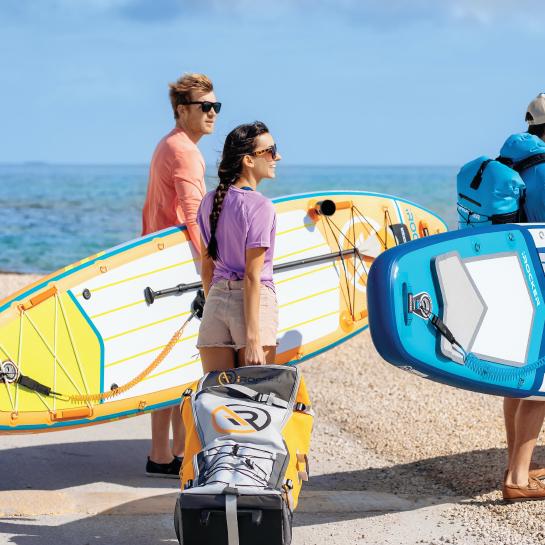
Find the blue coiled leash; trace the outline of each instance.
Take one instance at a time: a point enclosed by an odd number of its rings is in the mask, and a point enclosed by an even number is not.
[[[517,381],[521,383],[530,375],[542,368],[545,368],[545,356],[529,364],[520,367],[504,364],[500,364],[482,359],[472,353],[467,353],[465,350],[455,338],[452,333],[443,321],[436,315],[431,312],[429,319],[434,328],[454,347],[459,351],[463,358],[463,362],[464,366],[478,375],[499,382],[504,382]]]

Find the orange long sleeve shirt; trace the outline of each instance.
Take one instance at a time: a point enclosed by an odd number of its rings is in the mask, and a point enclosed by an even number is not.
[[[192,242],[200,254],[200,235],[197,223],[197,212],[202,199],[206,191],[204,179],[205,173],[205,164],[204,159],[196,144],[192,142],[184,131],[179,128],[175,128],[158,143],[152,158],[146,199],[143,209],[143,221],[142,236],[178,224],[185,224]]]

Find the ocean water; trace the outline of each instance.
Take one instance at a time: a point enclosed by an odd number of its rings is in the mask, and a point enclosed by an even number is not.
[[[94,253],[139,236],[141,231],[141,211],[146,191],[148,166],[73,166],[29,164],[25,165],[0,165],[0,272],[48,273]],[[356,167],[331,166],[323,167],[289,166],[279,163],[276,180],[265,180],[259,189],[269,197],[321,190],[343,189],[362,190],[388,194],[408,199],[428,208],[438,214],[453,228],[456,221],[455,198],[455,167]],[[206,182],[209,189],[215,187],[214,167],[210,166]]]

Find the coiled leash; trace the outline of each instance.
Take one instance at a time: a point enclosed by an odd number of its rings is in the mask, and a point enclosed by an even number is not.
[[[452,346],[456,350],[460,353],[463,358],[463,365],[480,376],[499,382],[518,381],[519,385],[522,385],[527,377],[538,370],[545,367],[545,356],[539,359],[521,367],[498,363],[482,359],[470,352],[466,352],[443,321],[436,315],[430,312],[429,320],[432,325]]]

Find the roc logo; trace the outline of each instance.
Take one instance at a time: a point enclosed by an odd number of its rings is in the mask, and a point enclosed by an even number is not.
[[[227,434],[245,434],[254,433],[262,430],[268,426],[271,421],[271,417],[269,413],[263,409],[236,404],[230,404],[228,405],[222,405],[216,408],[212,413],[212,424],[214,428],[218,433]]]
[[[414,239],[418,239],[419,237],[418,230],[414,216],[414,215],[407,207],[405,210],[409,224],[409,226],[411,234],[411,238]]]
[[[240,378],[235,371],[231,370],[226,370],[228,371],[223,371],[218,374],[217,380],[220,385],[225,385],[238,383],[240,382]]]

